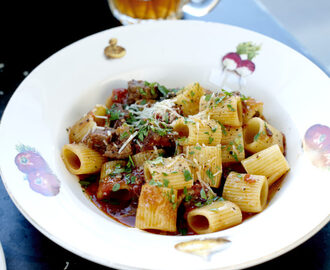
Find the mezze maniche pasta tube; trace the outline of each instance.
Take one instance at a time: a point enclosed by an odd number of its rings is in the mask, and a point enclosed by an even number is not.
[[[135,225],[137,228],[144,229],[154,229],[171,232],[176,232],[177,208],[177,190],[169,188],[153,186],[148,184],[144,184],[142,188],[138,203]]]
[[[181,156],[176,156],[172,158],[167,158],[159,157],[153,160],[147,161],[144,164],[144,171],[145,179],[147,183],[152,184],[162,185],[165,187],[171,187],[175,189],[179,189],[190,188],[193,184],[194,179],[189,165],[185,159]]]
[[[216,201],[208,205],[193,209],[188,214],[187,220],[189,225],[196,233],[201,234],[210,233],[225,229],[233,226],[238,224],[242,222],[242,213],[240,209],[236,204],[229,201],[224,200],[222,201]]]
[[[275,128],[265,121],[258,117],[254,117],[247,122],[243,132],[244,134],[245,145],[245,149],[246,149],[252,153],[256,153],[269,147],[275,144],[278,144],[282,153],[284,152],[283,140],[283,136],[281,132]]]
[[[290,169],[289,165],[286,159],[282,153],[279,146],[276,144],[259,152],[241,161],[242,165],[249,174],[262,175],[266,176],[268,178],[268,182],[269,186],[271,185],[283,175]]]
[[[85,174],[92,174],[100,171],[103,163],[107,161],[107,158],[102,156],[100,153],[90,148],[83,144],[78,144],[72,143],[74,144],[67,144],[63,146],[62,151],[62,158],[67,168],[71,173],[76,175]]]
[[[268,182],[266,176],[245,174],[231,172],[228,176],[225,183],[222,196],[225,199],[235,203],[239,206],[242,212],[249,212],[254,213],[261,212],[265,207],[267,202],[268,192]]]

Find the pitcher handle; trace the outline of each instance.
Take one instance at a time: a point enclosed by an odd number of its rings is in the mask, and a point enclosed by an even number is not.
[[[198,17],[201,17],[209,13],[220,1],[221,0],[191,0],[193,1],[189,1],[189,3],[185,4],[182,9],[183,11],[184,12],[189,14],[190,15]]]

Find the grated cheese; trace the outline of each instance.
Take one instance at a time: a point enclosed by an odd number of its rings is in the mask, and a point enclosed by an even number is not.
[[[119,150],[118,153],[120,154],[125,148],[129,143],[129,142],[133,140],[133,139],[138,133],[138,131],[135,131],[134,133],[130,135],[130,136],[125,142]]]
[[[134,104],[130,105],[129,109],[131,113],[135,114],[137,119],[150,119],[155,117],[153,116],[159,115],[163,118],[165,118],[166,113],[172,114],[173,115],[177,117],[182,117],[181,115],[176,112],[173,108],[175,105],[174,101],[176,100],[174,99],[165,99],[165,100],[158,102],[157,102],[150,107],[148,107],[148,104],[142,105],[138,105]],[[138,110],[141,109],[143,110]]]
[[[222,170],[218,170],[213,176],[217,176],[218,174],[222,173]]]
[[[105,130],[105,127],[100,126],[96,126],[95,129]]]
[[[102,119],[106,119],[109,117],[105,116],[97,115],[94,114],[95,119],[96,118]]]

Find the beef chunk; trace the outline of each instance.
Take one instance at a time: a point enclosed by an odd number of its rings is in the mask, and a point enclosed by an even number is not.
[[[142,185],[145,183],[144,174],[143,169],[134,169],[130,172],[124,172],[113,175],[111,174],[100,180],[97,193],[97,199],[106,199],[110,197],[120,199],[121,201],[136,198],[140,195]],[[115,184],[117,186],[114,188]]]
[[[157,89],[157,87],[153,87],[145,83],[145,81],[139,80],[132,80],[128,82],[128,95],[127,102],[128,104],[132,104],[136,102],[137,100],[142,99],[148,99],[146,100],[153,99],[157,99],[159,96],[159,92]]]
[[[129,157],[129,156],[133,154],[132,145],[130,142],[119,154],[119,150],[123,144],[119,142],[121,141],[115,141],[117,142],[108,145],[104,154],[104,156],[117,160],[121,159],[125,159]]]
[[[88,147],[93,149],[101,153],[104,153],[106,149],[112,138],[114,131],[114,129],[110,128],[99,129],[97,128],[84,139],[83,142],[87,144]]]
[[[158,148],[175,147],[175,143],[174,136],[168,134],[164,136],[162,136],[157,133],[150,130],[148,133],[148,135],[144,138],[143,142],[136,142],[137,139],[134,140],[134,144],[135,150],[136,153],[154,149],[154,145]]]
[[[200,182],[198,181],[196,181],[192,187],[188,189],[184,199],[183,198],[183,203],[185,210],[184,217],[186,220],[189,211],[190,211],[197,207],[198,203],[205,203],[206,201],[206,199],[202,198],[201,195],[201,191],[203,188],[205,192],[207,195],[208,189],[208,188],[202,186]]]

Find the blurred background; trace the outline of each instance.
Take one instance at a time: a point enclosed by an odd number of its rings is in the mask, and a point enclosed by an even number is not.
[[[303,0],[258,0],[259,4],[269,12],[277,21],[280,25],[293,35],[295,39],[305,47],[309,52],[324,68],[328,75],[330,75],[330,55],[329,51],[330,45],[330,0],[315,0],[311,1]]]

